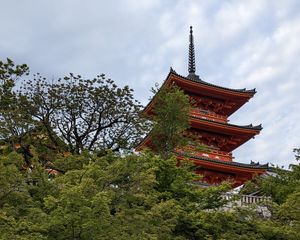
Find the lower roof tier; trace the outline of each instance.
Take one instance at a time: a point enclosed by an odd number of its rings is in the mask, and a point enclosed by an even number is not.
[[[230,173],[247,174],[251,173],[252,174],[261,174],[265,173],[268,169],[269,168],[268,164],[260,165],[262,164],[254,163],[248,164],[236,162],[232,161],[232,162],[225,161],[212,159],[203,157],[199,157],[185,154],[181,154],[177,155],[179,159],[182,159],[187,158],[193,161],[197,166],[218,171],[226,172]]]
[[[216,185],[220,184],[225,181],[231,182],[232,186],[235,187],[239,186],[252,179],[258,175],[266,174],[269,168],[268,165],[269,164],[261,165],[257,163],[255,165],[254,163],[248,164],[236,162],[228,162],[211,159],[202,157],[198,157],[185,155],[177,155],[177,159],[187,159],[192,162],[196,165],[195,172],[196,173],[202,176],[200,181],[212,185]]]

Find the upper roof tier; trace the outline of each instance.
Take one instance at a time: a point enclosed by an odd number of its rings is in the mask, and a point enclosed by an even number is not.
[[[226,118],[232,114],[253,97],[256,92],[255,89],[248,90],[244,89],[233,89],[220,86],[209,83],[202,80],[196,73],[195,49],[194,44],[194,40],[192,26],[190,27],[189,44],[188,71],[188,76],[186,77],[178,74],[170,67],[170,72],[167,77],[162,86],[163,87],[170,84],[174,83],[184,90],[186,94],[190,95],[195,101],[198,108],[209,112],[213,112]],[[149,103],[143,111],[147,114],[151,114],[153,106],[153,98]]]
[[[187,77],[182,76],[178,74],[171,68],[171,69],[167,77],[162,86],[162,87],[167,86],[174,83],[178,86],[185,91],[185,93],[196,98],[209,98],[212,103],[216,103],[218,109],[213,111],[221,115],[228,117],[236,111],[253,97],[256,92],[255,89],[248,90],[244,89],[233,89],[215,85],[204,81],[192,74]],[[148,104],[143,111],[147,114],[150,114],[152,110],[154,102],[155,96]]]
[[[252,98],[255,93],[256,93],[256,88],[247,90],[246,88],[240,89],[234,89],[221,86],[220,86],[206,82],[199,78],[198,75],[190,75],[190,74],[186,77],[183,76],[179,74],[172,68],[170,68],[170,73],[174,73],[173,74],[183,78],[188,81],[191,81],[196,83],[205,85],[220,89],[226,90],[237,93],[246,93],[251,95]]]

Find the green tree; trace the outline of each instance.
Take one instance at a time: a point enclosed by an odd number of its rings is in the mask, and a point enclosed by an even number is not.
[[[299,164],[297,165],[291,165],[291,170],[276,169],[275,171],[276,175],[267,177],[263,179],[261,183],[261,187],[263,191],[264,192],[272,197],[273,201],[274,201],[279,204],[281,204],[285,202],[289,196],[289,195],[300,191],[300,168]]]
[[[261,219],[260,217],[256,217],[253,221],[262,235],[264,239],[299,239],[300,237],[299,231],[300,225],[300,207],[299,203],[300,195],[300,189],[299,185],[300,181],[300,168],[299,164],[294,164],[290,166],[290,170],[286,170],[279,168],[273,169],[274,175],[258,177],[246,185],[247,190],[253,189],[258,190],[265,194],[270,196],[272,200],[271,204],[268,205],[269,209],[272,213],[271,219]],[[296,158],[299,161],[299,150],[295,148]]]
[[[31,116],[27,114],[26,109],[28,107],[28,103],[25,97],[15,91],[14,90],[15,85],[19,78],[25,75],[28,75],[29,71],[28,66],[24,64],[20,65],[16,65],[12,60],[8,59],[5,61],[0,61],[0,140],[5,141],[9,143],[10,147],[14,148],[14,143],[22,141],[23,136],[27,131],[33,127],[33,122]]]
[[[31,106],[31,114],[46,130],[50,140],[58,147],[60,145],[58,141],[57,136],[67,144],[70,152],[78,154],[85,150],[89,151],[111,149],[115,151],[132,149],[142,137],[146,128],[145,124],[139,116],[141,106],[138,101],[134,99],[131,89],[127,86],[120,88],[110,79],[106,79],[104,75],[99,75],[93,79],[84,79],[80,76],[71,74],[63,79],[58,79],[55,83],[51,82],[37,74],[33,81],[27,81],[23,87],[23,94],[30,100]]]
[[[189,127],[189,115],[192,109],[192,103],[188,95],[185,94],[180,88],[175,85],[167,86],[153,92],[155,93],[153,114],[149,117],[153,122],[153,128],[150,134],[153,142],[154,147],[154,151],[158,153],[164,158],[168,158],[174,154],[175,149],[183,149],[187,152],[189,150],[184,148],[188,145],[193,145],[197,148],[199,148],[201,144],[197,144],[197,138],[186,131]],[[205,149],[201,145],[202,150]]]
[[[79,155],[65,156],[65,174],[60,175],[49,181],[47,174],[41,167],[37,166],[29,173],[19,171],[23,157],[15,152],[0,158],[0,183],[2,187],[0,193],[0,230],[4,239],[10,237],[17,239],[295,239],[299,239],[299,192],[295,191],[287,197],[284,203],[274,206],[272,218],[264,219],[252,209],[239,209],[227,212],[220,209],[223,203],[220,194],[228,189],[225,185],[206,188],[200,188],[194,184],[190,184],[198,178],[191,170],[190,164],[183,162],[182,166],[178,168],[176,157],[166,159],[148,152],[137,155],[120,156],[113,153],[100,157],[95,154],[86,152]],[[63,159],[54,163],[63,164]]]
[[[1,158],[0,182],[1,186],[7,186],[5,192],[2,196],[0,203],[2,207],[0,213],[0,229],[4,237],[13,236],[17,239],[55,239],[184,239],[188,236],[184,229],[188,227],[195,215],[205,209],[213,208],[222,204],[219,193],[225,190],[218,187],[207,189],[202,189],[190,183],[195,179],[196,175],[191,172],[189,164],[178,168],[176,158],[164,159],[150,153],[144,153],[139,156],[135,155],[120,156],[113,153],[100,157],[95,154],[86,153],[79,155],[66,156],[76,163],[78,157],[83,164],[70,166],[63,175],[60,175],[49,181],[46,172],[40,167],[35,167],[31,173],[21,173],[18,169],[17,159],[21,160],[21,156],[15,153]]]

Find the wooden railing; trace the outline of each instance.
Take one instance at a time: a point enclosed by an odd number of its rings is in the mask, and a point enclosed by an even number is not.
[[[240,195],[230,194],[226,193],[228,194],[223,194],[222,197],[223,199],[228,201],[224,206],[219,209],[220,210],[225,211],[229,211],[233,210],[237,207],[244,207],[253,206],[255,210],[255,212],[265,218],[269,218],[273,215],[272,214],[267,205],[263,204],[271,200],[271,198],[269,197],[264,196],[246,195]]]
[[[232,153],[230,153],[222,151],[216,150],[210,150],[207,152],[198,152],[194,154],[199,157],[204,157],[212,159],[224,161],[231,162],[232,160]]]
[[[197,117],[214,121],[220,122],[227,123],[228,121],[227,117],[217,114],[213,112],[208,111],[199,109],[193,109],[191,113],[191,115]]]
[[[234,203],[238,206],[240,206],[248,204],[256,204],[269,201],[270,199],[270,197],[263,196],[247,195],[237,195],[231,194],[225,193],[227,194],[222,194],[222,198],[230,203]]]

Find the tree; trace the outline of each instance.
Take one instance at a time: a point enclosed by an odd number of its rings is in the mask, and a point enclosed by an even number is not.
[[[300,168],[299,164],[297,165],[292,165],[291,167],[291,171],[288,170],[278,169],[275,170],[276,175],[274,176],[270,176],[268,177],[263,179],[261,185],[262,191],[268,195],[270,195],[275,202],[279,204],[281,204],[285,202],[289,196],[291,194],[295,192],[300,191],[299,182],[300,184]]]
[[[258,218],[254,219],[255,224],[257,225],[259,230],[265,239],[299,239],[300,221],[299,215],[300,211],[299,199],[300,195],[300,189],[299,185],[300,181],[300,167],[298,163],[290,166],[291,170],[286,170],[279,168],[273,169],[275,174],[268,176],[261,176],[246,185],[247,189],[255,189],[271,197],[272,201],[268,206],[269,209],[272,213],[271,219],[265,220]],[[295,148],[296,155],[296,159],[299,160],[299,150]]]
[[[49,181],[45,171],[37,165],[30,174],[18,170],[22,161],[22,157],[14,152],[0,158],[0,183],[2,187],[0,193],[0,230],[2,239],[12,238],[19,239],[167,239],[293,239],[299,239],[299,192],[296,191],[288,196],[283,204],[276,206],[270,219],[264,219],[250,208],[246,209],[238,209],[227,212],[220,209],[223,203],[220,197],[220,193],[227,190],[226,186],[218,186],[207,188],[200,188],[192,183],[197,177],[191,170],[187,163],[178,168],[176,158],[165,159],[146,151],[139,156],[131,154],[121,157],[117,154],[111,152],[104,156],[100,157],[95,154],[85,152],[79,155],[62,156],[69,167],[65,169],[65,173],[55,177]],[[80,164],[69,164],[76,162]]]
[[[102,157],[86,152],[80,155],[73,155],[64,157],[67,163],[69,158],[74,162],[81,162],[86,164],[71,165],[64,174],[60,175],[49,181],[45,172],[37,165],[30,174],[19,172],[13,159],[21,159],[21,156],[14,153],[0,159],[0,181],[3,191],[0,201],[0,232],[6,238],[12,236],[17,239],[45,239],[184,239],[187,234],[183,229],[189,226],[191,218],[203,210],[223,204],[218,194],[225,189],[218,187],[207,189],[202,189],[190,183],[197,176],[191,172],[188,164],[178,168],[176,158],[164,159],[151,153],[144,153],[139,156],[131,154],[121,157],[117,154],[110,153]]]
[[[291,171],[279,171],[278,175],[260,179],[253,185],[258,186],[274,200],[271,219],[265,219],[250,208],[225,212],[220,208],[224,203],[221,197],[221,193],[228,190],[228,185],[200,188],[194,183],[199,177],[192,172],[193,165],[188,161],[181,161],[179,166],[173,151],[183,149],[196,139],[186,134],[188,127],[188,117],[191,107],[188,97],[175,86],[161,89],[157,96],[153,115],[154,125],[153,134],[156,152],[145,151],[138,155],[126,153],[120,154],[115,152],[121,149],[129,149],[138,141],[146,126],[139,118],[140,105],[133,99],[132,92],[128,87],[118,88],[112,81],[100,75],[91,80],[85,80],[78,76],[71,75],[65,79],[51,83],[38,74],[33,81],[25,83],[21,92],[14,91],[15,77],[19,77],[26,73],[27,66],[17,67],[9,60],[0,66],[1,85],[0,118],[2,122],[0,136],[4,141],[20,141],[29,147],[33,166],[29,171],[22,170],[24,157],[18,152],[0,148],[0,239],[159,239],[192,239],[299,239],[299,190],[300,169],[298,165],[294,165]],[[41,163],[41,153],[53,162],[52,167],[62,170],[59,175],[50,178]],[[59,153],[70,149],[72,153],[64,154]],[[107,154],[99,154],[99,150],[105,150]],[[295,150],[298,159],[300,150]],[[21,130],[16,132],[12,126]],[[10,122],[8,116],[12,118]]]
[[[20,65],[16,65],[12,60],[8,59],[7,58],[6,62],[0,61],[0,140],[8,142],[12,148],[14,148],[14,144],[21,141],[24,134],[28,131],[33,127],[33,122],[31,117],[26,111],[28,103],[25,97],[15,92],[14,89],[17,80],[24,75],[28,75],[29,71],[28,66],[24,64]]]
[[[110,79],[105,79],[105,75],[100,75],[93,79],[83,79],[80,75],[76,76],[71,74],[63,80],[59,79],[56,83],[50,83],[38,74],[34,80],[27,82],[23,88],[23,94],[27,96],[32,104],[31,113],[34,118],[46,129],[49,137],[57,147],[58,146],[57,135],[67,143],[70,152],[79,154],[86,149],[90,151],[95,150],[100,150],[111,149],[115,151],[130,149],[141,139],[145,129],[145,125],[138,115],[141,109],[141,105],[135,100],[132,93],[134,91],[127,86],[120,88]]]
[[[187,152],[189,150],[184,148],[189,144],[199,148],[204,149],[202,145],[197,144],[197,138],[186,131],[189,127],[189,115],[191,111],[192,107],[192,103],[188,95],[185,94],[180,88],[175,85],[172,85],[163,87],[158,91],[154,90],[154,94],[155,94],[153,114],[150,118],[153,122],[153,128],[151,132],[150,132],[154,147],[154,151],[155,151],[165,158],[169,158],[174,153],[175,149],[183,149]]]

